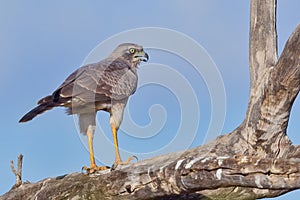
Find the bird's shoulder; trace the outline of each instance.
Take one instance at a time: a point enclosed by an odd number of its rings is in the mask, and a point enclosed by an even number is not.
[[[107,99],[103,96],[109,97],[122,98],[127,97],[135,91],[137,82],[137,78],[136,71],[132,70],[129,63],[121,59],[112,59],[108,58],[99,62],[85,65],[79,68],[69,75],[65,80],[52,95],[52,97],[55,101],[61,98],[67,98],[76,96],[84,99],[88,99],[92,95],[94,99],[95,94],[100,95],[99,98],[102,99]]]
[[[97,80],[101,80],[105,75],[113,74],[117,75],[123,72],[124,73],[123,71],[130,70],[130,64],[122,59],[113,59],[107,58],[98,62],[84,65],[77,69],[68,76],[65,80],[59,87],[58,89],[59,89],[72,83],[75,81],[78,81],[84,79],[96,78],[97,75]]]

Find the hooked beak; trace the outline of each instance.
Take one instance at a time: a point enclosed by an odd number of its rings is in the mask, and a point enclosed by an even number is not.
[[[142,51],[138,52],[134,57],[138,60],[140,61],[147,62],[149,60],[149,56],[146,52]]]

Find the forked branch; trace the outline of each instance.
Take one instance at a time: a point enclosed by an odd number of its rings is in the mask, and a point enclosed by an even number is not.
[[[21,153],[18,157],[17,167],[17,171],[14,166],[14,162],[12,161],[10,161],[10,165],[11,169],[14,174],[16,178],[16,182],[14,186],[12,187],[20,187],[18,186],[22,185],[22,166],[23,156]]]

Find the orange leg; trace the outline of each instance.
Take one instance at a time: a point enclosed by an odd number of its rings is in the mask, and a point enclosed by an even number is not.
[[[93,147],[93,140],[94,132],[94,128],[93,126],[89,126],[87,131],[88,143],[89,150],[90,156],[90,168],[89,168],[85,166],[82,169],[87,171],[88,173],[92,173],[96,171],[103,170],[105,170],[109,168],[105,166],[97,166],[95,162]]]
[[[121,159],[119,151],[118,141],[117,136],[117,128],[116,128],[113,126],[111,126],[113,136],[115,152],[115,161],[112,167],[112,169],[114,169],[118,166],[116,165],[126,165],[131,163],[129,162],[135,158],[135,156],[131,156],[126,160],[128,161],[123,162]]]

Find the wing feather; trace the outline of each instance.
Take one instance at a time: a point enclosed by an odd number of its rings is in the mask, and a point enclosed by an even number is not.
[[[82,105],[94,102],[100,102],[106,103],[112,100],[119,100],[127,98],[135,92],[137,84],[137,76],[136,71],[132,70],[127,62],[121,59],[109,60],[111,59],[106,59],[97,63],[86,65],[80,68],[71,74],[64,82],[51,96],[59,103],[62,99],[64,103],[66,100],[64,99],[77,99],[79,104]]]

